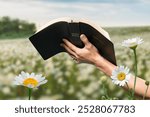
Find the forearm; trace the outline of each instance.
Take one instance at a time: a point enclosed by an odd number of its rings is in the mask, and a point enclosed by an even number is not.
[[[101,57],[97,57],[94,62],[95,65],[99,70],[103,72],[110,77],[112,75],[112,71],[118,66],[116,66],[110,62],[105,59]],[[145,84],[145,80],[142,79],[138,77],[136,83],[135,93],[138,95],[140,95],[144,96],[144,94],[146,90],[147,86]],[[131,77],[128,83],[129,89],[133,88],[131,89],[133,89],[134,85],[134,79],[135,77],[131,75]],[[150,98],[150,88],[149,86],[146,97],[149,98]],[[126,84],[123,88],[127,89],[128,90],[128,88],[126,86]]]
[[[144,96],[147,86],[146,84],[145,86],[145,80],[144,80],[141,78],[137,77],[136,83],[135,92],[137,95]],[[134,86],[134,82],[135,76],[132,75],[128,83],[130,90],[132,87],[132,90]],[[150,88],[149,86],[146,96],[148,98],[150,98]]]

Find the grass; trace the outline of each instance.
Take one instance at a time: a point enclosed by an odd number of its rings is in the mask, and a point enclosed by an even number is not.
[[[44,75],[48,80],[47,85],[40,87],[38,91],[33,91],[33,99],[45,99],[45,97],[49,99],[102,99],[100,98],[106,94],[101,90],[104,86],[107,91],[108,96],[112,98],[116,97],[120,99],[127,99],[126,92],[121,88],[113,84],[109,78],[107,78],[106,82],[102,84],[101,78],[106,76],[92,65],[83,64],[79,65],[75,64],[72,60],[68,55],[63,53],[56,56],[46,61],[43,60],[32,45],[27,39],[19,39],[21,40],[15,39],[10,39],[6,40],[1,40],[0,43],[0,90],[0,99],[26,99],[26,90],[22,87],[13,87],[12,82],[13,78],[17,75],[23,70],[27,72],[34,72],[38,74],[40,73]],[[144,79],[150,80],[150,50],[149,42],[150,32],[150,27],[119,27],[105,28],[105,30],[109,32],[111,38],[114,43],[116,56],[118,65],[124,65],[129,67],[133,72],[133,63],[132,59],[133,57],[132,52],[128,49],[121,46],[120,43],[123,39],[126,39],[134,37],[139,36],[144,39],[144,43],[140,45],[137,49],[138,61],[138,76]]]
[[[114,42],[118,42],[123,40],[126,39],[139,36],[140,37],[144,39],[146,41],[148,41],[150,37],[150,32],[149,34],[150,30],[150,26],[144,26],[140,27],[139,26],[135,27],[113,27],[103,28],[109,33],[111,38],[113,41]]]

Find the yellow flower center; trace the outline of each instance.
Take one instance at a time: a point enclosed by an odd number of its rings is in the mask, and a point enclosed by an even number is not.
[[[38,81],[36,79],[32,78],[28,78],[24,80],[23,83],[25,86],[31,85],[35,87],[38,85]]]
[[[117,77],[119,81],[120,80],[121,81],[125,79],[126,75],[126,74],[122,72],[120,73],[119,73]]]

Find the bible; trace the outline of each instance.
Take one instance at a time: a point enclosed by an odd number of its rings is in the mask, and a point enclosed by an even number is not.
[[[84,45],[80,39],[80,35],[83,34],[85,34],[90,42],[96,47],[101,55],[102,56],[106,59],[112,63],[116,65],[116,61],[114,47],[113,43],[112,43],[108,33],[99,26],[96,25],[91,22],[84,19],[80,19],[66,18],[61,18],[50,21],[48,24],[47,24],[41,28],[34,34],[30,37],[29,38],[29,39],[34,46],[42,57],[45,60],[61,52],[65,52],[65,49],[59,45],[64,42],[61,40],[64,38],[66,39],[76,46],[83,49]]]

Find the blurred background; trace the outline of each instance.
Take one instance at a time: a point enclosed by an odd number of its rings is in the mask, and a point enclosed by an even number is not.
[[[137,47],[138,63],[138,76],[150,81],[150,14],[149,16],[150,8],[150,0],[0,0],[0,99],[4,100],[9,99],[27,99],[27,88],[20,86],[15,86],[11,83],[17,75],[22,71],[29,72],[29,73],[34,72],[37,74],[42,74],[48,79],[48,83],[42,86],[37,90],[33,91],[33,99],[61,99],[66,100],[75,99],[103,99],[107,98],[112,99],[128,99],[127,92],[112,83],[110,78],[105,75],[95,67],[91,65],[85,64],[75,64],[72,60],[66,53],[62,53],[55,56],[48,60],[44,61],[29,41],[28,38],[30,36],[40,27],[49,21],[56,18],[63,17],[69,17],[84,18],[89,20],[102,27],[109,32],[112,42],[114,42],[115,50],[116,57],[118,65],[123,65],[128,66],[133,73],[133,53],[128,49],[121,46],[122,40],[138,36],[144,39],[144,43]],[[141,99],[139,96],[137,99]]]

